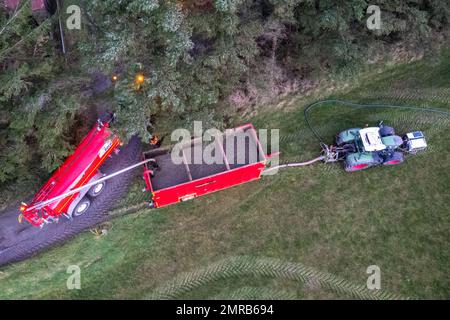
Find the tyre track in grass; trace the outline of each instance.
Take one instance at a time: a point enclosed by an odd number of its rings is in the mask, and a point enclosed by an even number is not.
[[[159,287],[151,293],[144,296],[145,299],[178,299],[185,294],[216,281],[239,277],[243,277],[254,276],[275,279],[281,279],[295,281],[307,285],[314,283],[315,287],[319,287],[333,292],[342,295],[365,300],[399,300],[410,299],[400,295],[383,290],[369,290],[365,284],[363,285],[356,284],[333,274],[319,271],[299,263],[295,263],[269,258],[261,258],[249,256],[236,256],[224,259],[201,268],[195,271],[183,273]],[[253,294],[257,293],[253,290]]]
[[[254,287],[249,287],[245,286],[247,287],[242,287],[236,290],[223,292],[211,298],[214,300],[250,300],[254,299],[263,300],[293,300],[297,298],[296,294],[290,292],[286,292],[281,290],[273,290],[264,288]]]

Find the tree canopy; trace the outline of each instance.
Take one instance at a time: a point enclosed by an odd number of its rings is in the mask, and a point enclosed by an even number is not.
[[[450,8],[446,0],[379,0],[382,25],[380,31],[366,28],[367,8],[372,2],[361,0],[338,1],[324,0],[107,0],[66,1],[65,6],[76,4],[82,8],[82,30],[64,30],[69,51],[63,56],[58,43],[57,15],[41,22],[33,19],[29,1],[23,1],[17,11],[0,11],[0,149],[0,182],[5,183],[50,172],[68,155],[102,110],[116,111],[117,119],[116,131],[125,138],[138,133],[146,142],[155,131],[167,131],[199,119],[211,126],[221,127],[246,103],[251,103],[250,95],[265,92],[274,97],[293,81],[316,80],[334,72],[349,76],[377,56],[383,58],[386,53],[400,44],[409,50],[433,51],[443,35],[448,35]],[[136,74],[143,76],[143,83],[135,83]]]

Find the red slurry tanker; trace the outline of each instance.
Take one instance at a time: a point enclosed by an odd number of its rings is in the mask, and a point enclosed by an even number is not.
[[[45,201],[59,196],[63,194],[99,180],[102,176],[99,168],[109,156],[120,144],[119,138],[113,135],[109,129],[109,124],[99,121],[90,131],[73,153],[53,174],[40,190],[36,194],[32,201],[29,205],[23,204],[20,208],[23,218],[35,226],[40,226],[53,221],[62,215],[69,217],[80,215],[87,211],[93,199],[103,191],[106,182],[102,181],[88,188],[81,189],[80,191],[46,204]]]

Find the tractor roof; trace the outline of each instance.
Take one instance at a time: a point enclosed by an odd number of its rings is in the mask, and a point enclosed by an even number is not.
[[[365,151],[369,152],[380,151],[386,149],[386,147],[382,142],[378,127],[369,127],[360,130],[360,135]]]

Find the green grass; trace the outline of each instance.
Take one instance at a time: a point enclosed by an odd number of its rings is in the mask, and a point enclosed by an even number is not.
[[[321,135],[331,142],[334,134],[348,126],[375,124],[380,120],[393,124],[401,131],[416,129],[425,130],[430,149],[399,167],[377,168],[354,174],[345,173],[338,164],[322,164],[300,169],[288,169],[277,175],[184,203],[153,211],[142,211],[115,219],[107,225],[108,235],[99,237],[87,232],[59,247],[54,248],[27,261],[4,268],[0,271],[0,298],[137,298],[150,297],[175,282],[179,293],[175,298],[283,298],[302,299],[325,298],[350,298],[354,295],[303,279],[293,277],[289,270],[281,272],[229,272],[207,281],[196,282],[191,272],[205,269],[219,261],[230,268],[236,256],[258,259],[274,259],[284,266],[300,264],[315,271],[325,273],[357,286],[364,286],[367,279],[366,268],[374,263],[381,268],[381,285],[383,291],[405,297],[430,298],[450,298],[448,268],[450,261],[449,231],[450,139],[450,121],[440,116],[418,112],[380,109],[370,111],[331,105],[327,105],[311,112],[311,118]],[[439,62],[422,61],[398,67],[367,77],[344,91],[335,93],[336,97],[363,102],[385,102],[433,107],[450,110],[450,59],[447,55]],[[282,160],[306,160],[317,155],[319,146],[303,120],[303,108],[314,98],[291,96],[285,108],[277,108],[275,113],[264,107],[255,118],[241,120],[253,122],[257,128],[280,128]],[[66,290],[67,266],[78,264],[82,271],[82,290]],[[140,181],[136,181],[129,202],[139,197]]]

